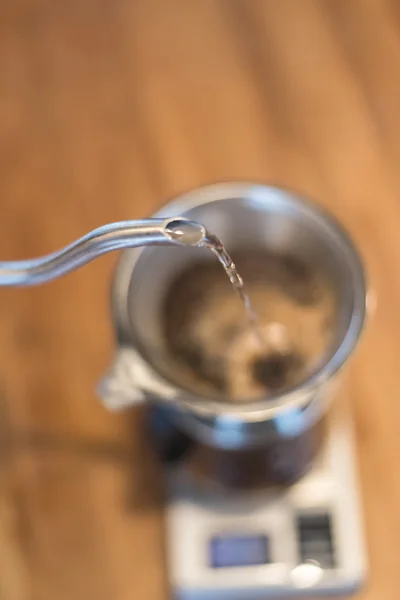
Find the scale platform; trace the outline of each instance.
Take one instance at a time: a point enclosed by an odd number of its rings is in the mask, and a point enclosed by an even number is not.
[[[166,513],[168,570],[174,597],[180,600],[261,600],[298,597],[319,598],[335,595],[345,596],[355,592],[363,582],[366,564],[351,420],[344,412],[337,411],[331,418],[323,448],[311,471],[295,484],[284,489],[266,489],[255,492],[235,492],[196,483],[183,464],[167,472],[167,508]]]

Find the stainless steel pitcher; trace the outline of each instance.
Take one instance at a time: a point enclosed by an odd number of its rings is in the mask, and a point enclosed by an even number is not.
[[[298,257],[307,264],[323,269],[337,293],[337,314],[334,340],[329,351],[309,378],[292,389],[245,404],[232,404],[187,390],[168,377],[168,348],[163,334],[161,311],[166,292],[177,274],[199,259],[199,252],[205,260],[215,260],[205,248],[161,248],[129,249],[121,255],[112,288],[112,312],[116,332],[117,348],[111,369],[99,386],[99,393],[105,405],[112,409],[119,409],[147,401],[157,404],[165,409],[176,426],[206,446],[232,451],[261,448],[307,438],[326,414],[336,376],[354,349],[362,331],[366,310],[366,287],[363,265],[349,237],[335,219],[323,210],[294,194],[281,189],[248,183],[227,183],[203,187],[182,195],[158,211],[155,216],[167,218],[176,215],[202,223],[222,239],[229,252],[248,247]]]

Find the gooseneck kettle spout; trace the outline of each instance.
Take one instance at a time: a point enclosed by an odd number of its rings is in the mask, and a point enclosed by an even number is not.
[[[143,246],[164,245],[202,246],[208,235],[205,227],[195,222],[179,217],[165,219],[161,218],[127,221],[108,224],[92,231],[69,245],[56,252],[39,258],[27,260],[0,262],[0,286],[32,286],[48,282],[83,266],[101,255],[112,251]]]

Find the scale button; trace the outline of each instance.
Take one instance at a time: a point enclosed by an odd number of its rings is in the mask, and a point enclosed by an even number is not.
[[[296,521],[299,546],[299,551],[301,564],[316,563],[325,569],[334,569],[336,565],[334,543],[332,533],[332,526],[330,516],[326,513],[319,514],[298,514]]]
[[[310,562],[304,563],[297,566],[291,571],[291,577],[293,584],[297,587],[302,588],[306,588],[311,587],[315,585],[319,582],[323,575],[323,571],[321,567],[316,561]]]

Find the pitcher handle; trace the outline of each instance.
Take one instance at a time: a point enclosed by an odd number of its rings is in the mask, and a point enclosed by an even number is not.
[[[166,399],[175,397],[176,393],[175,389],[157,375],[133,348],[126,346],[122,346],[118,350],[111,366],[108,372],[100,382],[97,388],[97,392],[105,407],[112,411],[118,411],[130,406],[138,405],[145,401],[148,395]]]

